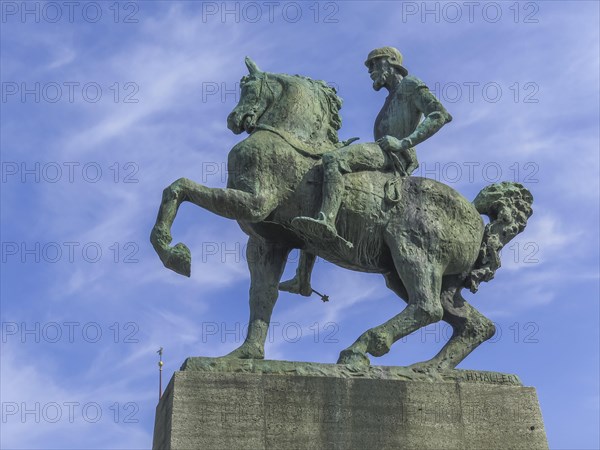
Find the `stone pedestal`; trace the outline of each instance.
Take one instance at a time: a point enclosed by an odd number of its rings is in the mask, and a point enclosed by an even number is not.
[[[208,358],[189,358],[179,372],[175,373],[157,407],[153,449],[461,449],[548,449],[547,442],[535,388],[523,387],[516,376],[497,373],[453,370],[443,373],[416,373],[407,368],[387,367],[372,367],[364,371],[334,364],[294,363],[282,361],[224,360]]]

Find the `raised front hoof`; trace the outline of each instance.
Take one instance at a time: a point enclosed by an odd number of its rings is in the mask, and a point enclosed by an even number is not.
[[[169,249],[165,258],[160,258],[163,260],[163,264],[168,268],[181,275],[190,277],[191,273],[191,254],[189,249],[182,243],[177,243],[174,247]]]
[[[296,230],[303,235],[320,241],[331,242],[337,241],[351,250],[353,248],[353,244],[337,234],[336,229],[325,221],[303,216],[294,218],[291,222],[291,226]]]
[[[370,366],[370,361],[368,357],[364,353],[352,350],[346,349],[341,352],[337,362],[337,364],[343,364],[352,366],[358,368],[366,368]]]
[[[308,297],[312,294],[312,289],[310,285],[302,285],[299,281],[297,277],[293,277],[295,278],[279,283],[279,290]]]
[[[242,345],[228,354],[222,358],[243,359],[264,359],[264,350],[255,346],[250,345],[246,344],[242,344]]]

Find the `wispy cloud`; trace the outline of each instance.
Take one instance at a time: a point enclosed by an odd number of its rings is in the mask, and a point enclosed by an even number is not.
[[[174,242],[185,242],[193,252],[192,278],[184,278],[164,268],[148,242],[163,188],[181,175],[211,186],[224,186],[222,173],[207,178],[207,163],[222,172],[228,151],[244,136],[232,136],[224,123],[236,96],[203,98],[204,82],[232,89],[246,71],[242,59],[248,54],[267,71],[298,73],[336,83],[344,100],[342,138],[360,135],[363,141],[372,139],[372,124],[386,94],[373,92],[363,61],[369,51],[384,44],[400,47],[410,72],[434,87],[449,82],[496,82],[504,92],[499,102],[484,101],[480,89],[472,103],[464,96],[457,102],[442,98],[455,120],[418,148],[419,159],[429,167],[454,161],[463,167],[462,179],[448,183],[470,199],[491,180],[480,169],[486,161],[502,168],[502,179],[524,182],[535,196],[534,213],[525,232],[505,248],[497,277],[468,299],[491,318],[513,320],[542,316],[560,319],[565,337],[578,330],[576,321],[565,321],[559,307],[567,294],[573,305],[585,305],[596,292],[597,273],[598,131],[598,6],[589,1],[570,6],[563,2],[540,2],[539,24],[515,23],[508,8],[502,21],[494,24],[478,19],[474,23],[405,19],[398,2],[339,2],[336,24],[315,20],[310,9],[299,23],[284,22],[279,15],[273,23],[202,21],[199,2],[140,2],[139,23],[2,24],[2,81],[58,81],[95,82],[103,87],[103,101],[2,103],[2,161],[76,162],[76,182],[7,182],[2,185],[3,238],[20,241],[98,243],[104,252],[101,261],[22,264],[17,257],[3,267],[3,320],[26,324],[73,321],[99,323],[105,334],[100,346],[85,342],[30,345],[11,339],[2,350],[2,400],[17,403],[79,401],[102,402],[106,419],[95,425],[84,421],[52,423],[12,422],[3,425],[2,446],[16,448],[46,448],[51,441],[62,448],[137,448],[150,446],[156,387],[156,348],[164,346],[169,376],[188,355],[220,356],[239,345],[242,337],[219,333],[247,324],[249,275],[243,253],[246,237],[236,224],[189,204],[183,205],[173,230]],[[329,303],[282,293],[273,316],[274,322],[299,324],[303,338],[293,345],[278,329],[267,347],[267,357],[330,361],[363,332],[400,312],[405,304],[386,288],[381,277],[344,271],[329,264],[316,265],[313,286],[332,297]],[[108,402],[137,403],[140,424],[113,423]],[[109,346],[114,322],[120,330],[131,321],[138,327],[136,345]],[[511,361],[524,350],[513,348],[481,357],[482,366],[496,367],[498,360]],[[94,162],[104,171],[96,184],[82,180],[80,168]],[[550,429],[561,430],[562,411],[543,411]],[[526,82],[536,83],[538,103],[523,103]],[[124,103],[125,83],[132,83],[138,103]],[[338,325],[334,344],[323,343],[329,322]],[[536,350],[561,362],[555,348],[542,342]],[[481,162],[474,180],[469,180],[465,162]],[[218,324],[219,336],[207,333],[207,324]],[[122,182],[135,167],[134,184]],[[575,371],[589,370],[588,357]],[[121,261],[133,250],[134,264]],[[558,379],[550,389],[565,390]],[[114,101],[115,82],[122,97]],[[292,273],[297,261],[291,261],[286,273]]]

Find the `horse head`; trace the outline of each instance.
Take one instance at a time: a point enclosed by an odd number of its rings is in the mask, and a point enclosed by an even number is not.
[[[280,84],[270,82],[267,72],[261,71],[253,60],[246,56],[245,62],[250,74],[246,76],[242,77],[240,84],[241,90],[241,95],[240,100],[227,119],[228,128],[235,134],[239,134],[245,131],[250,134],[254,131],[259,120],[275,99],[281,92]]]
[[[335,145],[338,141],[337,130],[342,126],[339,112],[342,102],[333,89],[323,82],[297,75],[275,74],[261,71],[253,60],[246,56],[245,61],[249,74],[240,79],[241,93],[239,102],[229,115],[227,121],[229,129],[237,135],[245,131],[250,134],[261,128],[274,129],[291,135],[308,145],[312,143],[319,147],[325,140]]]

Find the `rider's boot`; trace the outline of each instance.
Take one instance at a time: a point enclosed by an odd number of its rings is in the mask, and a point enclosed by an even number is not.
[[[343,174],[339,171],[337,167],[326,167],[324,175],[323,194],[323,198],[321,210],[316,219],[308,217],[299,217],[293,220],[293,224],[298,228],[312,235],[324,240],[329,241],[339,240],[351,249],[354,245],[338,235],[335,225],[336,218],[342,201],[342,197],[344,189],[344,183]]]
[[[343,175],[337,170],[327,172],[325,177],[323,187],[323,198],[321,210],[316,220],[324,225],[323,230],[323,237],[328,240],[336,239],[338,235],[335,224],[337,215],[341,204],[344,185]]]

